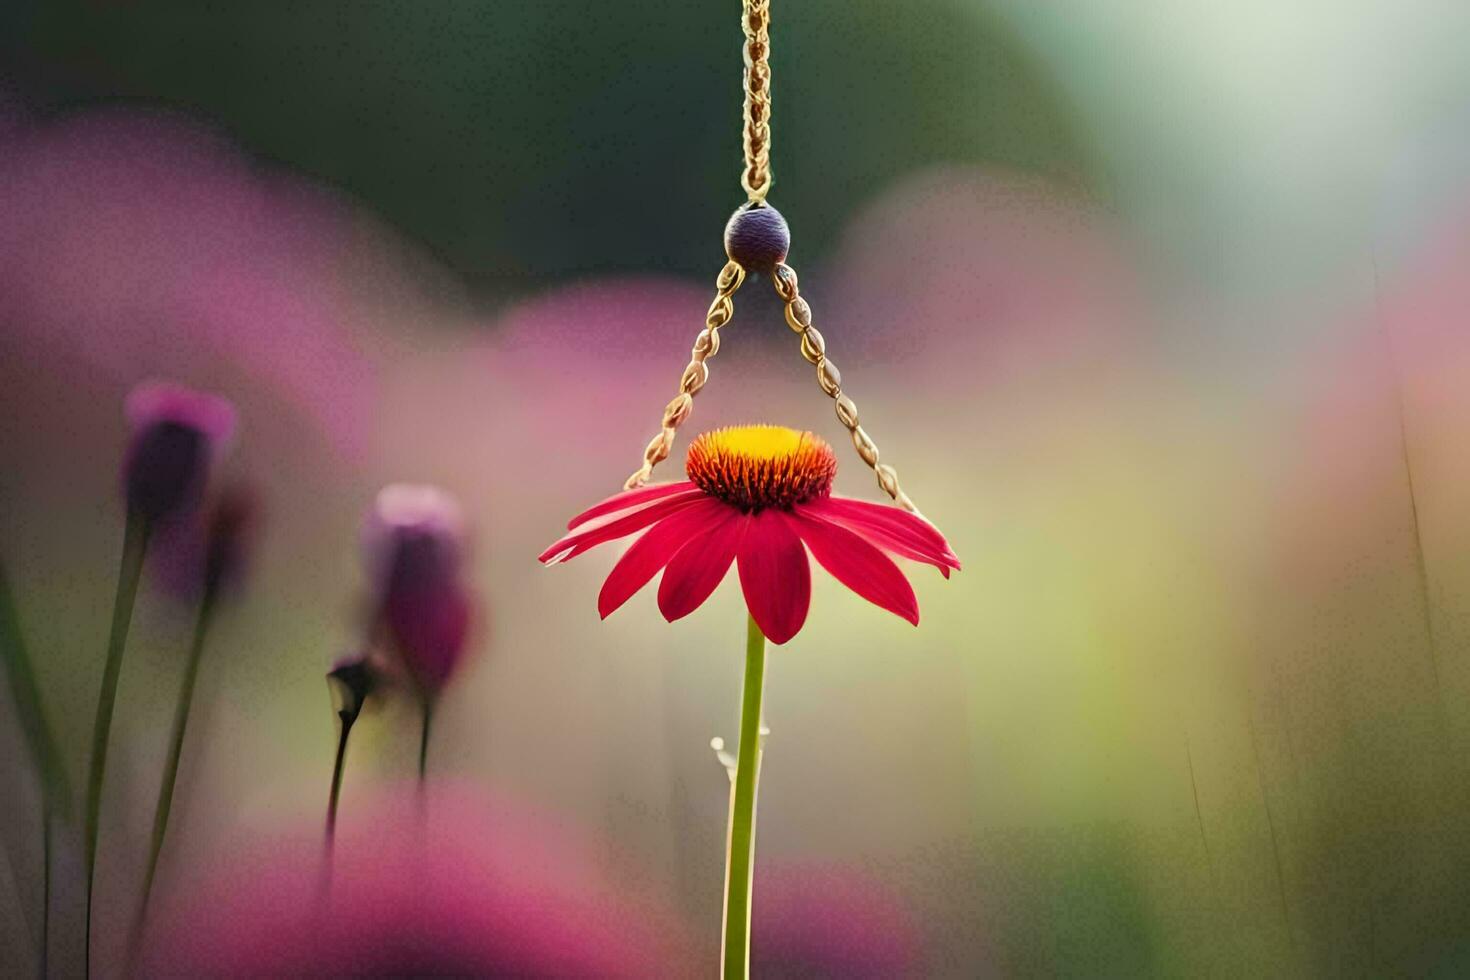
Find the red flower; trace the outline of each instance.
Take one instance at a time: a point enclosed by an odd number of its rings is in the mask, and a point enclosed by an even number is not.
[[[792,638],[805,622],[810,600],[809,552],[824,569],[857,594],[917,625],[918,609],[913,589],[888,554],[933,564],[946,576],[961,565],[941,533],[920,517],[894,507],[830,495],[837,460],[830,446],[814,434],[775,426],[741,426],[702,434],[690,446],[686,466],[689,481],[643,487],[613,496],[577,516],[568,525],[569,534],[542,553],[540,560],[547,565],[569,560],[603,543],[648,529],[625,553],[607,578],[599,597],[599,613],[605,618],[662,571],[658,607],[669,622],[690,614],[708,598],[735,562],[749,611],[769,641],[780,644]]]

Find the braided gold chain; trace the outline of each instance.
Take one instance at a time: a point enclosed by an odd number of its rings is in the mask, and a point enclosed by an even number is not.
[[[764,201],[771,186],[770,155],[771,71],[769,61],[770,42],[769,37],[770,0],[743,0],[742,27],[745,36],[744,53],[744,126],[743,133],[744,169],[741,182],[752,203]]]
[[[744,281],[745,269],[731,259],[722,269],[717,278],[717,293],[708,310],[704,328],[698,336],[691,352],[691,358],[682,375],[678,393],[665,408],[660,432],[646,447],[642,466],[627,479],[623,488],[631,490],[647,483],[655,466],[669,456],[678,429],[692,412],[693,398],[708,380],[707,359],[716,355],[720,345],[719,329],[731,321],[734,312],[733,295]]]
[[[799,294],[797,274],[792,267],[780,261],[771,273],[775,291],[785,305],[785,321],[800,336],[802,356],[815,367],[819,386],[834,401],[837,419],[848,431],[859,457],[874,471],[880,488],[905,510],[918,514],[917,508],[899,485],[895,468],[881,461],[878,448],[860,423],[856,404],[842,389],[840,372],[827,356],[824,337],[812,324],[811,306]],[[764,202],[771,185],[770,158],[770,93],[769,32],[770,0],[743,0],[742,27],[744,34],[744,168],[741,182],[751,202]],[[717,277],[717,291],[680,382],[678,395],[664,409],[661,430],[645,448],[642,465],[624,482],[625,489],[634,489],[648,483],[655,467],[669,456],[678,430],[692,413],[693,399],[708,381],[707,359],[717,353],[720,343],[719,330],[733,319],[733,296],[746,278],[745,267],[731,257]]]
[[[797,274],[791,266],[781,262],[773,270],[772,279],[776,292],[785,305],[785,321],[801,338],[800,349],[804,358],[816,368],[817,380],[823,392],[833,399],[838,420],[849,431],[855,449],[864,462],[874,471],[879,485],[899,506],[910,512],[917,513],[917,508],[899,485],[896,472],[892,466],[881,462],[878,448],[860,423],[857,407],[851,398],[843,392],[840,373],[835,365],[827,356],[824,337],[812,324],[812,312],[808,303],[799,293]]]

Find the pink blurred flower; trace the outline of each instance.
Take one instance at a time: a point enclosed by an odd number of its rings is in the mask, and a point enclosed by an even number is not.
[[[364,532],[364,558],[375,587],[375,619],[388,633],[395,649],[424,693],[433,694],[443,687],[460,664],[467,647],[472,603],[462,578],[465,544],[464,520],[458,503],[443,491],[431,486],[394,484],[381,490],[368,517]]]
[[[236,427],[234,406],[222,398],[165,382],[149,382],[135,388],[126,399],[126,412],[133,434],[122,469],[128,508],[152,522],[186,513],[196,506],[204,489],[212,459],[227,443]]]
[[[815,311],[821,323],[843,325],[835,356],[845,369],[851,364],[923,379],[926,388],[964,392],[963,405],[1040,398],[1048,401],[1098,383],[1135,362],[1147,327],[1142,288],[1124,238],[1103,211],[1079,195],[1035,176],[952,165],[906,176],[850,222],[826,276],[814,276],[813,303],[829,296]]]
[[[1465,418],[1470,417],[1470,332],[1465,329],[1470,308],[1470,201],[1448,209],[1445,223],[1402,266],[1385,269],[1360,307],[1313,352],[1300,386],[1305,391],[1285,447],[1290,466],[1274,487],[1280,529],[1274,537],[1285,569],[1321,586],[1339,587],[1347,576],[1358,579],[1400,568],[1404,555],[1424,550],[1426,561],[1460,553],[1470,544],[1470,522],[1461,503],[1470,491],[1470,456],[1464,449]],[[1470,608],[1470,593],[1456,595],[1447,575],[1437,585],[1435,603]]]
[[[307,182],[252,160],[221,135],[190,120],[155,110],[108,107],[39,120],[21,120],[5,138],[0,167],[0,307],[9,328],[0,338],[0,351],[27,369],[5,380],[43,390],[65,374],[70,392],[100,391],[157,373],[188,375],[228,386],[249,403],[257,434],[285,414],[277,440],[286,448],[314,435],[313,455],[359,456],[367,450],[380,365],[393,355],[391,342],[364,329],[378,311],[345,288],[343,270],[369,254],[350,208]],[[63,406],[83,416],[86,404]]]
[[[192,603],[206,593],[218,594],[238,588],[243,580],[253,551],[260,518],[259,498],[251,487],[241,483],[232,483],[221,489],[207,504],[188,519],[171,524],[155,539],[151,561],[158,581],[169,594],[184,602]]]
[[[553,515],[556,505],[509,460],[535,460],[538,477],[559,481],[583,494],[617,487],[605,474],[621,469],[647,439],[641,429],[658,421],[662,392],[675,386],[709,300],[704,287],[669,280],[650,278],[580,282],[517,305],[473,334],[445,335],[443,345],[401,360],[381,409],[383,450],[398,472],[414,472],[453,482],[467,501],[497,501],[494,512],[477,513],[477,526],[493,527],[498,535],[531,530],[533,518]],[[554,430],[560,451],[546,452],[548,434]],[[487,406],[524,406],[522,411],[487,411]]]
[[[753,912],[751,976],[766,978],[886,978],[921,975],[921,945],[916,929],[901,904],[879,885],[853,869],[837,865],[795,864],[762,870]]]
[[[677,974],[685,953],[666,913],[602,883],[600,872],[573,836],[556,830],[551,819],[452,784],[391,793],[345,813],[329,867],[316,841],[273,840],[258,851],[238,852],[224,859],[210,882],[180,900],[175,914],[159,922],[143,962],[148,976],[649,976]]]

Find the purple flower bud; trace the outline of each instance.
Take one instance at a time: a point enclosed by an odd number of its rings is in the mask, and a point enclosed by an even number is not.
[[[389,592],[384,605],[384,619],[396,649],[420,686],[429,694],[442,689],[458,666],[466,649],[473,609],[469,596],[456,584],[449,584],[442,588],[405,587]]]
[[[450,495],[435,486],[391,483],[380,491],[366,520],[363,535],[365,561],[376,588],[380,594],[392,588],[395,583],[426,580],[440,582],[457,580],[463,559],[464,539],[464,520],[459,505]]]
[[[449,679],[465,653],[473,604],[461,580],[465,546],[464,522],[460,508],[450,495],[430,486],[394,484],[380,491],[364,531],[365,559],[375,590],[375,621],[425,694],[435,694]]]
[[[126,399],[126,414],[132,430],[132,440],[127,453],[123,473],[128,510],[149,521],[157,521],[185,512],[196,506],[204,489],[211,460],[232,435],[237,417],[232,404],[221,398],[166,382],[149,382],[136,387]]]
[[[153,564],[159,580],[165,591],[184,602],[195,602],[205,593],[217,596],[238,587],[243,578],[253,546],[259,519],[258,496],[244,484],[233,484],[221,490],[206,507],[194,513],[189,519],[170,522],[156,539]]]
[[[362,710],[365,703],[378,687],[381,681],[378,668],[370,655],[352,654],[339,660],[326,675],[333,694],[335,709],[340,717],[347,722],[355,720]]]

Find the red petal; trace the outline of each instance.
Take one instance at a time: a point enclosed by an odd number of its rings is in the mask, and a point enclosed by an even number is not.
[[[635,594],[691,541],[706,538],[712,522],[720,521],[724,514],[734,512],[719,501],[708,499],[705,505],[695,505],[681,510],[657,523],[633,543],[614,567],[605,581],[598,598],[599,615],[604,619]]]
[[[543,552],[538,559],[545,564],[554,564],[571,559],[599,544],[632,534],[664,518],[710,497],[698,489],[658,499],[647,506],[597,526],[562,538]]]
[[[719,523],[704,537],[688,543],[668,564],[663,574],[658,592],[659,609],[667,620],[672,622],[689,614],[704,602],[724,578],[753,519],[728,505],[718,504],[725,516],[716,519]]]
[[[904,558],[934,565],[946,579],[952,569],[960,569],[959,561],[947,547],[933,548],[929,536],[917,533],[910,527],[894,522],[878,522],[865,515],[859,517],[845,516],[827,506],[831,497],[800,505],[796,509],[806,516],[843,527],[855,532],[882,549]],[[907,517],[913,517],[902,511],[894,511]]]
[[[829,521],[837,521],[863,534],[883,534],[942,561],[955,569],[961,568],[959,561],[941,532],[926,520],[898,507],[833,496],[805,505],[806,509],[813,510]],[[929,556],[919,560],[932,561]]]
[[[808,557],[790,517],[778,510],[765,510],[751,518],[738,554],[739,577],[749,611],[764,635],[773,643],[782,644],[792,638],[804,623],[810,604],[810,566]]]
[[[567,523],[567,529],[572,530],[595,518],[646,503],[685,490],[694,489],[695,485],[690,480],[672,483],[656,484],[621,492],[606,499],[574,517]]]
[[[793,519],[798,525],[800,535],[816,560],[832,575],[859,595],[917,625],[919,617],[917,601],[911,586],[897,566],[882,551],[855,532],[820,519],[798,513]]]

